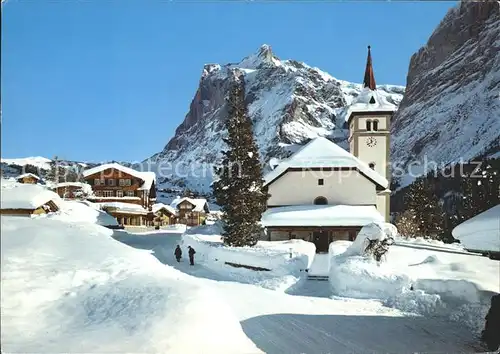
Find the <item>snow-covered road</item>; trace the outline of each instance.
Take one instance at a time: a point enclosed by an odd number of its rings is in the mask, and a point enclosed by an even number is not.
[[[405,314],[398,310],[384,307],[379,301],[324,297],[328,292],[328,282],[307,281],[300,289],[294,289],[294,294],[305,294],[309,296],[290,295],[282,292],[269,290],[253,285],[234,282],[200,265],[191,266],[185,261],[178,264],[173,257],[174,246],[180,241],[180,234],[157,234],[139,237],[122,233],[116,238],[134,247],[153,250],[156,257],[162,262],[217,288],[224,302],[228,303],[238,318],[245,333],[260,349],[267,353],[404,353],[427,352],[452,353],[477,352],[477,339],[463,326],[433,318],[419,317]]]

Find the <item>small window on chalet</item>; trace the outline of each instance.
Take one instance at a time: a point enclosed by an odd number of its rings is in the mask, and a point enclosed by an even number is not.
[[[94,184],[95,186],[99,186],[100,184],[100,179],[94,179]]]
[[[378,122],[379,124],[378,120],[374,120],[376,121],[373,121],[373,131],[378,131]]]
[[[374,170],[375,168],[375,162],[374,164],[373,162],[369,164],[369,167]]]
[[[372,96],[369,102],[371,104],[375,104],[376,102],[373,96]]]
[[[126,191],[126,195],[129,197],[134,197],[135,195],[134,196],[134,191]]]
[[[108,185],[111,186],[115,186],[116,184],[116,183],[115,179],[108,179]]]
[[[367,131],[371,131],[372,129],[371,122],[372,124],[372,122],[368,120],[367,122],[366,120],[366,129]]]
[[[121,190],[117,190],[116,193],[116,197],[123,197],[123,191]]]
[[[324,179],[318,179],[318,185],[322,186],[323,184],[324,186]]]
[[[104,190],[103,193],[103,197],[114,197],[114,191],[112,190]]]
[[[124,186],[125,184],[125,179],[119,179],[119,186]]]
[[[127,186],[131,186],[131,179],[125,179],[125,185]]]

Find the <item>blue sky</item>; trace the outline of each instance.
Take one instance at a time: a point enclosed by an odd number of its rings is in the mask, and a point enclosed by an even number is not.
[[[282,59],[295,59],[317,67],[340,79],[358,82],[362,81],[367,45],[371,43],[377,82],[404,85],[411,55],[424,44],[434,29],[454,2],[271,2],[202,2],[122,0],[91,1],[8,0],[2,11],[2,124],[1,157],[46,156],[85,161],[127,160],[132,161],[143,160],[163,148],[185,116],[196,89],[204,63],[236,62],[254,52],[264,43],[271,45],[275,54]]]

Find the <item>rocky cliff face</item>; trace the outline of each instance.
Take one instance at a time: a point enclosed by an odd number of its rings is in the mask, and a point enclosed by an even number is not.
[[[410,62],[405,96],[393,119],[391,155],[392,161],[406,167],[412,162],[426,160],[436,162],[440,166],[481,156],[500,156],[500,1],[471,2],[463,0],[458,6],[450,10],[431,36],[426,45],[413,55]]]
[[[226,135],[225,122],[227,118],[225,99],[228,93],[229,73],[231,69],[238,68],[244,73],[249,114],[253,122],[255,136],[262,158],[266,162],[275,157],[279,158],[287,156],[298,146],[317,136],[326,136],[347,149],[347,132],[344,128],[344,110],[361,91],[362,85],[339,80],[320,70],[294,60],[281,60],[273,54],[270,46],[264,45],[255,53],[245,58],[240,63],[223,65],[213,64],[205,65],[195,96],[192,100],[188,114],[176,130],[175,136],[170,140],[162,151],[152,156],[151,160],[169,167],[167,173],[163,172],[159,173],[160,186],[183,185],[201,192],[209,191],[211,176],[206,168],[221,156],[221,151],[225,148],[222,138]],[[404,87],[387,85],[378,86],[379,93],[396,105],[400,104],[404,91]],[[360,77],[363,71],[360,67]]]

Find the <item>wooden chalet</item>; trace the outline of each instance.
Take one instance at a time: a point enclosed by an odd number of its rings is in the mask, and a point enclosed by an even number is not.
[[[18,183],[29,184],[35,184],[39,183],[40,179],[40,177],[34,174],[30,173],[24,173],[26,174],[19,175],[16,179],[16,180]]]
[[[94,202],[119,202],[135,204],[139,205],[148,210],[156,199],[156,188],[155,184],[156,176],[154,172],[143,172],[134,170],[116,163],[106,164],[92,168],[83,172],[83,176],[86,182],[91,186],[94,196],[87,198]]]
[[[177,210],[177,222],[189,226],[197,226],[203,224],[207,216],[210,212],[207,200],[203,198],[181,198],[178,197],[172,202],[171,206]]]
[[[59,196],[53,192],[39,185],[27,184],[14,184],[6,187],[2,185],[0,213],[1,215],[22,216],[28,216],[42,214],[46,214],[51,212],[55,212],[59,210],[58,202]]]
[[[170,225],[175,224],[177,220],[177,210],[169,205],[166,205],[162,203],[152,205],[152,210],[149,215],[149,218],[153,226],[158,227]]]
[[[90,185],[86,183],[78,182],[63,182],[57,184],[54,189],[54,190],[61,198],[70,199],[84,198],[86,196],[90,196],[92,193],[92,189]]]

